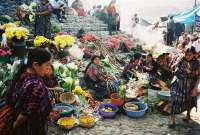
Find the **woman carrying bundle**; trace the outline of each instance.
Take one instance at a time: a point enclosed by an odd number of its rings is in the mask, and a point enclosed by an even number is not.
[[[181,113],[185,111],[187,111],[187,116],[182,120],[187,121],[191,120],[190,119],[190,112],[192,108],[196,106],[196,101],[197,91],[195,88],[197,82],[198,76],[199,72],[198,74],[199,63],[195,58],[194,56],[196,52],[194,47],[191,47],[186,50],[184,58],[179,62],[176,68],[174,75],[175,75],[172,82],[171,87],[171,92],[170,90],[171,96],[171,122],[169,126],[170,128],[174,128],[175,126],[175,115]]]

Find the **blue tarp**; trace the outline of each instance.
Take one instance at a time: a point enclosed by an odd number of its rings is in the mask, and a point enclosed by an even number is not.
[[[198,6],[192,9],[193,10],[186,11],[181,13],[176,16],[174,16],[174,21],[180,23],[187,24],[191,24],[195,22],[195,17],[197,12],[200,11],[200,6]]]

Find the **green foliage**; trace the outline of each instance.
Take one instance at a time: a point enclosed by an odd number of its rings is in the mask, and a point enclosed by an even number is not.
[[[61,28],[62,29],[60,25],[53,23],[55,24],[52,24],[51,30],[53,33],[57,33],[61,32]]]
[[[5,83],[5,82],[12,79],[13,77],[13,73],[12,75],[11,70],[8,65],[0,65],[1,69],[0,67],[0,99],[2,97],[5,91],[5,86],[6,88]]]

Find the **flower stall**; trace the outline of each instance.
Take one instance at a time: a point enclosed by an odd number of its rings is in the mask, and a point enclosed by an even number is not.
[[[169,100],[169,84],[158,78],[151,80],[148,74],[136,72],[137,79],[130,78],[127,82],[122,76],[122,74],[124,67],[130,59],[133,54],[137,52],[143,52],[144,56],[148,52],[152,52],[155,59],[161,54],[168,52],[169,48],[168,47],[164,48],[160,45],[142,45],[138,40],[138,46],[135,45],[130,37],[124,34],[120,34],[111,36],[106,39],[99,41],[99,38],[92,34],[88,33],[84,34],[79,38],[77,38],[64,32],[56,33],[52,39],[48,39],[42,36],[37,36],[32,39],[32,47],[41,47],[50,50],[53,56],[52,64],[55,76],[58,82],[58,86],[49,89],[56,103],[50,115],[49,119],[50,123],[63,129],[70,130],[77,126],[88,128],[93,128],[98,120],[110,118],[114,119],[120,114],[124,114],[131,118],[142,118],[148,110],[154,110],[158,108],[165,97],[166,92]],[[20,26],[19,22],[7,23],[1,26],[5,32],[4,35],[6,36],[8,44],[12,43],[12,46],[4,47],[4,46],[0,48],[0,66],[4,68],[0,68],[0,78],[2,79],[0,82],[0,97],[3,95],[6,81],[11,79],[12,74],[11,71],[11,65],[7,65],[4,63],[10,63],[9,58],[13,55],[12,50],[14,50],[14,55],[20,57],[24,56],[26,53],[26,46],[25,41],[30,38],[29,30],[27,28]],[[110,88],[109,95],[102,101],[94,100],[93,95],[94,90],[87,87],[85,80],[86,67],[90,62],[90,58],[94,55],[99,55],[102,59],[99,66],[101,67],[105,74],[115,81],[115,89]],[[34,3],[30,6],[22,5],[22,9],[31,16]],[[156,90],[157,86],[161,89]],[[108,79],[105,83],[109,83]]]

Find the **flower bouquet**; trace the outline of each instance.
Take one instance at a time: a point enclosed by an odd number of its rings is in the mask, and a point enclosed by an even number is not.
[[[35,9],[37,5],[36,4],[35,2],[32,2],[29,6],[25,4],[23,4],[20,6],[21,14],[21,15],[25,22],[33,22],[35,18],[35,14],[33,10]]]
[[[12,66],[9,64],[3,64],[0,69],[0,97],[1,99],[4,94],[6,89],[5,90],[6,86],[6,82],[12,79],[13,77],[13,73],[11,71]]]
[[[50,41],[50,40],[42,36],[36,36],[36,38],[34,40],[34,46],[37,47],[42,47],[49,43]]]
[[[81,42],[83,43],[88,42],[92,42],[96,41],[96,39],[95,35],[89,33],[82,35],[82,37],[80,39]]]
[[[85,97],[89,96],[89,94],[79,86],[76,86],[74,90],[72,90],[72,93],[77,95],[81,95]]]
[[[27,29],[23,27],[13,27],[7,26],[5,33],[8,40],[15,41],[23,41],[27,39],[29,34],[29,33],[28,29]],[[9,27],[11,28],[8,28]]]
[[[12,54],[11,50],[8,48],[0,48],[0,62],[4,63],[5,62],[9,62],[10,61],[10,57]]]
[[[2,28],[5,32],[6,30],[12,28],[16,28],[18,26],[14,23],[7,23],[3,25]]]
[[[59,49],[64,49],[73,45],[74,45],[74,44],[76,41],[75,37],[74,37],[70,35],[59,35],[55,36],[55,37],[53,42],[55,46]]]
[[[126,86],[124,85],[120,85],[118,88],[118,89],[117,93],[115,93],[111,94],[111,103],[114,105],[118,106],[122,106],[124,103],[126,95]]]
[[[61,87],[65,89],[65,91],[72,92],[70,91],[74,90],[76,85],[78,85],[77,74],[78,68],[74,63],[70,63],[66,65],[64,65],[58,62],[54,62],[53,64],[55,71],[56,74],[58,78],[58,81]]]
[[[24,41],[28,38],[29,33],[28,29],[27,29],[23,27],[13,27],[15,28],[10,28],[6,29],[5,34],[7,38],[7,40],[12,42],[14,53],[17,57],[24,57],[26,54],[26,45]]]

